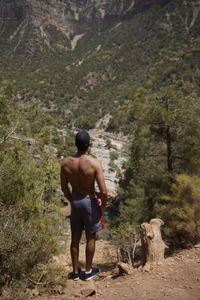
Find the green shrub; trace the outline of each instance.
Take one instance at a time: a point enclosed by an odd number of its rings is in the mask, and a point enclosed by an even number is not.
[[[8,93],[5,93],[0,96],[0,105],[2,112],[0,119],[0,226],[0,286],[7,284],[15,285],[15,283],[25,278],[27,274],[31,274],[32,270],[39,264],[48,262],[52,255],[57,253],[60,249],[60,238],[62,234],[61,217],[59,211],[59,203],[60,199],[56,196],[55,192],[58,186],[59,162],[56,158],[49,158],[40,147],[41,141],[32,138],[34,134],[41,131],[42,125],[42,120],[37,103],[32,103],[36,108],[29,111],[28,105],[14,104],[8,100]],[[19,139],[12,139],[12,134],[7,138],[14,129],[14,136]],[[34,141],[33,145],[28,143],[26,139]],[[36,153],[40,159],[34,158]]]
[[[53,193],[49,194],[49,186],[53,186],[52,174],[53,170],[51,166],[41,164],[39,167],[30,156],[19,150],[8,154],[0,153],[1,168],[0,185],[0,205],[1,209],[0,218],[0,279],[1,283],[5,283],[14,279],[20,279],[22,275],[30,272],[33,267],[39,263],[48,261],[52,254],[58,250],[59,235],[61,235],[60,228],[59,215],[57,211],[56,199],[53,197]],[[46,194],[48,194],[48,201],[46,200]]]
[[[117,159],[118,159],[119,154],[117,152],[113,151],[111,152],[110,153],[110,160],[113,161]]]
[[[175,175],[176,183],[172,184],[171,188],[171,192],[167,195],[163,195],[160,201],[155,206],[157,213],[165,222],[164,231],[165,236],[170,240],[173,245],[183,246],[184,244],[197,242],[200,238],[200,178],[198,177],[189,176],[185,174]]]

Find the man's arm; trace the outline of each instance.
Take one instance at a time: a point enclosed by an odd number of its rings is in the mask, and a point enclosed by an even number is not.
[[[60,174],[61,183],[61,187],[62,191],[63,192],[65,197],[71,202],[71,192],[68,185],[68,180],[67,180],[63,166],[62,164]]]
[[[102,207],[104,208],[106,206],[107,200],[107,190],[104,178],[102,166],[101,166],[100,162],[97,162],[96,171],[96,179],[100,192],[100,198],[102,201]]]

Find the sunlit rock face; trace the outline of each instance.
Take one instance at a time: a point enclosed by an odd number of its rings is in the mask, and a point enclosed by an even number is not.
[[[0,0],[0,18],[6,19],[13,18],[31,18],[36,23],[40,23],[45,22],[55,26],[64,32],[70,32],[78,34],[84,33],[92,27],[97,29],[102,30],[124,18],[135,12],[140,11],[153,4],[169,2],[165,0],[94,0]]]

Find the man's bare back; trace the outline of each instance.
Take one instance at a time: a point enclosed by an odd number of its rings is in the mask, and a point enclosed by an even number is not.
[[[90,137],[87,131],[81,130],[76,134],[75,143],[77,147],[77,153],[64,159],[61,165],[61,187],[65,197],[71,202],[71,214],[70,218],[71,232],[71,255],[73,268],[72,279],[78,280],[80,271],[78,267],[79,245],[83,229],[85,229],[87,243],[86,246],[86,255],[85,280],[88,280],[100,272],[100,268],[93,268],[92,264],[95,248],[96,232],[97,232],[103,229],[102,222],[102,210],[105,206],[107,199],[107,191],[104,179],[102,166],[98,160],[88,155],[88,148],[90,144]],[[98,195],[99,199],[95,197],[95,181],[97,182],[100,192]],[[98,207],[101,206],[102,209]]]
[[[95,197],[95,179],[99,187],[100,193],[100,197],[104,203],[106,192],[106,186],[104,181],[103,172],[102,166],[98,160],[92,157],[87,154],[81,154],[77,153],[76,155],[65,158],[61,166],[61,183],[62,189],[65,195],[70,201],[72,196],[77,196],[84,197],[88,196]],[[69,182],[71,186],[72,190],[71,192],[68,186]]]

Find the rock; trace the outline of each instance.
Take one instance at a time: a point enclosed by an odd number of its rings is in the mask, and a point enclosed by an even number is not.
[[[59,264],[59,258],[57,256],[53,256],[52,259],[52,261],[58,264]]]
[[[146,263],[144,267],[142,269],[143,272],[150,272],[150,271],[152,267],[150,264]]]
[[[133,268],[128,264],[121,262],[117,264],[118,268],[119,268],[119,272],[120,274],[124,274],[131,275],[133,272]]]
[[[39,296],[39,292],[37,288],[36,288],[32,290],[31,293],[33,297],[35,297]]]
[[[87,283],[87,280],[84,284],[84,285],[81,290],[81,294],[85,297],[87,297],[92,296],[96,294],[96,288],[93,281],[88,281]]]
[[[98,129],[99,125],[96,126],[98,127],[89,131],[91,138],[93,139],[91,151],[102,163],[102,164],[104,171],[104,175],[106,184],[109,191],[110,198],[114,198],[116,197],[116,193],[118,180],[116,171],[112,172],[110,172],[110,166],[109,168],[110,158],[110,153],[115,150],[113,148],[109,149],[106,146],[106,139],[110,141],[112,145],[113,145],[117,148],[118,158],[116,158],[114,162],[118,169],[122,172],[122,166],[123,160],[124,162],[126,158],[126,154],[122,151],[126,146],[127,144],[128,143],[123,140],[123,138],[118,139],[117,135],[110,134],[105,132],[103,128],[99,128]],[[109,121],[109,117],[106,117],[108,120]],[[102,118],[101,121],[103,121]]]
[[[60,295],[64,294],[64,292],[62,286],[59,286],[51,290],[51,293],[54,294],[60,294]]]

